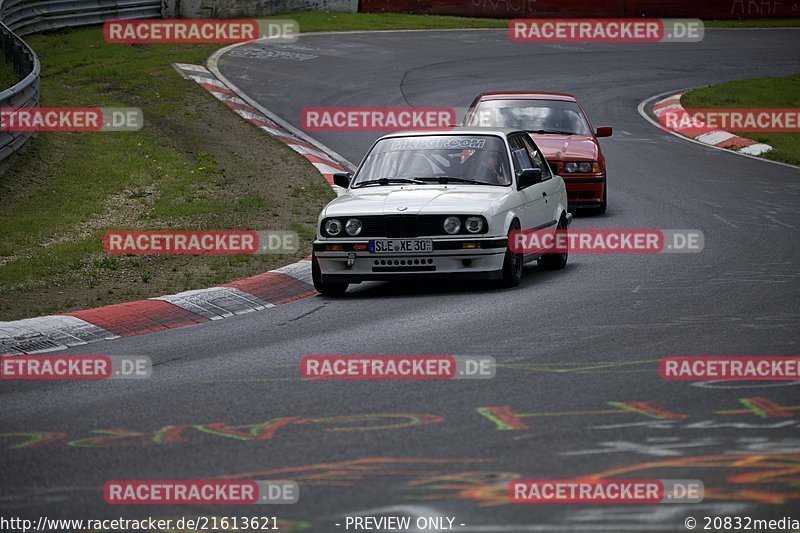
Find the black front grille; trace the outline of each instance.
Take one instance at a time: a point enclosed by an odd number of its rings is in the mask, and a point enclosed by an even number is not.
[[[389,238],[415,238],[419,236],[419,217],[416,215],[392,215],[384,217],[385,232],[385,236]]]
[[[360,236],[383,236],[385,232],[385,228],[384,221],[382,216],[367,216],[358,218],[362,221],[363,227],[362,232]]]

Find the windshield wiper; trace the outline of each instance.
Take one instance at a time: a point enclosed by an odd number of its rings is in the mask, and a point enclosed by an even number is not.
[[[540,129],[538,130],[527,130],[528,133],[541,134],[555,134],[572,135],[576,135],[575,133],[571,132],[555,130],[546,130]]]
[[[373,180],[369,180],[355,184],[356,188],[364,186],[377,185],[387,185],[391,183],[415,183],[420,184],[425,182],[415,179],[396,177],[384,177],[377,179]]]
[[[437,182],[442,184],[446,184],[451,181],[462,183],[470,183],[475,184],[488,185],[488,183],[481,181],[476,180],[449,176],[444,175],[440,176],[433,176],[419,177],[415,179],[425,182],[437,181]]]

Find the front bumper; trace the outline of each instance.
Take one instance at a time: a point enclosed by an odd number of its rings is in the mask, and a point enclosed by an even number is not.
[[[585,175],[569,175],[566,177],[562,176],[566,187],[569,205],[576,208],[585,207],[596,207],[602,203],[604,192],[606,185],[606,178],[604,174],[590,174]]]
[[[499,238],[433,239],[433,251],[414,253],[369,253],[367,240],[354,241],[330,240],[319,240],[314,242],[313,248],[320,270],[322,281],[328,283],[358,283],[362,281],[431,280],[465,281],[498,279],[502,277],[502,268],[507,245],[507,237]]]

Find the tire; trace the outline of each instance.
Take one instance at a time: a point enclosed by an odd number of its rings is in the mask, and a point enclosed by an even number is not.
[[[507,287],[513,287],[518,285],[522,277],[524,262],[523,253],[513,253],[507,246],[502,271],[502,286]],[[510,239],[512,231],[521,229],[519,223],[515,219],[510,226],[508,234]]]
[[[344,295],[349,285],[348,283],[324,283],[321,278],[321,272],[318,261],[315,255],[312,252],[312,279],[315,290],[323,296],[334,297],[339,297]]]
[[[540,257],[537,261],[539,268],[545,270],[557,270],[565,268],[568,260],[568,250],[562,253],[545,254]],[[562,216],[556,229],[558,231],[568,232],[568,228],[566,222],[566,218]]]

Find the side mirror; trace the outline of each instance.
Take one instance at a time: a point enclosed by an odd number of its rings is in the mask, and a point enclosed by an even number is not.
[[[613,129],[612,127],[598,127],[596,131],[596,137],[609,137],[612,135]]]
[[[540,182],[542,178],[542,168],[528,168],[522,170],[518,175],[519,188],[522,189]]]
[[[341,187],[346,189],[349,187],[351,176],[349,173],[333,173],[333,180],[334,184]]]

